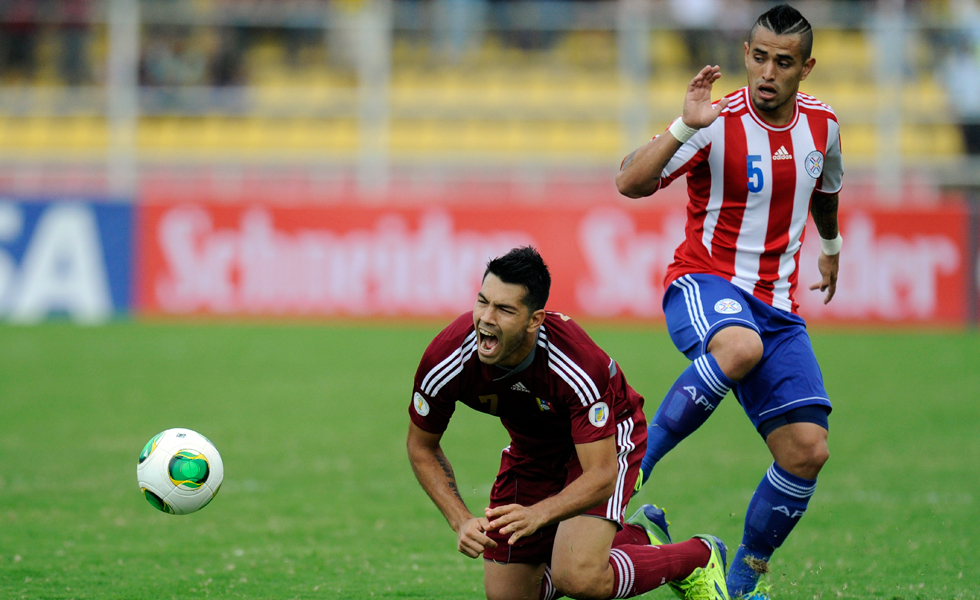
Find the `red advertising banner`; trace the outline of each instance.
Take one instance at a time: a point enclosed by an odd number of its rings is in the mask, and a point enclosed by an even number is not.
[[[203,202],[183,203],[156,200],[138,207],[137,308],[143,314],[169,315],[412,316],[454,315],[471,308],[487,260],[519,245],[534,244],[550,265],[554,283],[549,308],[582,318],[660,319],[664,272],[683,236],[685,213],[679,203],[604,203],[600,206],[485,202],[436,206],[301,205],[237,204]],[[801,258],[800,313],[810,321],[925,323],[960,323],[966,318],[966,211],[955,208],[901,210],[864,209],[841,213],[841,228],[845,239],[837,297],[825,307],[822,294],[805,289],[820,278],[815,265],[820,246],[811,224]]]

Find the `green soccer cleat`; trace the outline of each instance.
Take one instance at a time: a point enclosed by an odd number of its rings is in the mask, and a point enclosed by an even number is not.
[[[673,543],[668,531],[669,522],[666,519],[665,511],[654,505],[644,504],[626,521],[628,523],[640,526],[646,531],[652,545],[658,546]]]
[[[760,580],[757,583],[754,589],[738,597],[738,600],[771,600],[770,594],[772,586]]]
[[[718,538],[711,535],[700,534],[695,537],[705,541],[711,548],[711,554],[707,566],[697,568],[684,580],[677,582],[670,582],[669,585],[679,597],[685,600],[731,600],[727,591],[726,577],[727,563],[727,550],[723,542]]]

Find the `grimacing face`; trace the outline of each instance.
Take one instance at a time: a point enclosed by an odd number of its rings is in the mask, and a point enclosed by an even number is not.
[[[544,310],[531,313],[523,301],[527,290],[523,285],[505,283],[492,273],[488,273],[483,282],[473,310],[473,319],[477,334],[477,355],[483,364],[496,364],[507,367],[515,367],[526,357],[536,342],[536,332],[544,319]]]
[[[801,45],[802,34],[778,35],[763,27],[757,27],[751,39],[745,43],[745,61],[750,97],[754,107],[768,123],[779,126],[787,124],[793,117],[795,106],[794,100],[801,82],[809,75],[816,61],[813,57],[803,61]]]

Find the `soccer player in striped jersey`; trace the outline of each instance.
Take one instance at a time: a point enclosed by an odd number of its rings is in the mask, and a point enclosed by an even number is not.
[[[664,309],[672,341],[692,362],[671,387],[652,420],[642,474],[644,482],[656,463],[707,419],[731,389],[771,451],[773,459],[749,504],[742,541],[727,578],[731,597],[768,598],[768,585],[758,577],[806,510],[818,474],[828,458],[828,416],[832,408],[794,294],[798,284],[798,259],[809,211],[823,244],[818,265],[823,280],[809,288],[826,292],[825,303],[835,294],[841,241],[837,218],[838,194],[843,180],[838,120],[830,107],[798,89],[813,68],[811,24],[797,11],[784,3],[758,17],[743,48],[749,84],[712,104],[711,89],[720,76],[719,67],[706,67],[689,83],[682,114],[668,130],[626,157],[616,180],[619,191],[630,198],[648,196],[686,174],[689,198],[685,239],[676,252],[665,281]]]
[[[715,536],[703,535],[671,545],[662,511],[646,504],[625,523],[623,516],[634,489],[645,448],[646,421],[642,411],[643,398],[630,387],[618,365],[568,316],[543,310],[550,291],[550,274],[536,250],[525,246],[489,262],[472,312],[463,314],[436,336],[424,353],[415,378],[407,446],[410,461],[420,483],[457,534],[457,549],[470,558],[484,557],[486,597],[492,600],[548,600],[562,596],[596,599],[634,597],[668,582],[684,598],[725,600],[725,547]],[[479,517],[472,514],[459,494],[451,464],[439,444],[458,403],[499,418],[512,441],[501,453],[501,466],[491,492],[489,507]]]

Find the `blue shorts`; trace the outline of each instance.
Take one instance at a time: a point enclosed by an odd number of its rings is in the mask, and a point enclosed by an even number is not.
[[[721,277],[705,274],[688,274],[677,279],[666,289],[663,306],[670,335],[676,347],[692,361],[706,352],[712,337],[723,328],[731,326],[747,327],[759,333],[764,349],[762,359],[746,377],[733,387],[733,392],[758,431],[764,422],[805,406],[823,406],[828,414],[832,409],[803,319],[797,315],[770,306]]]

